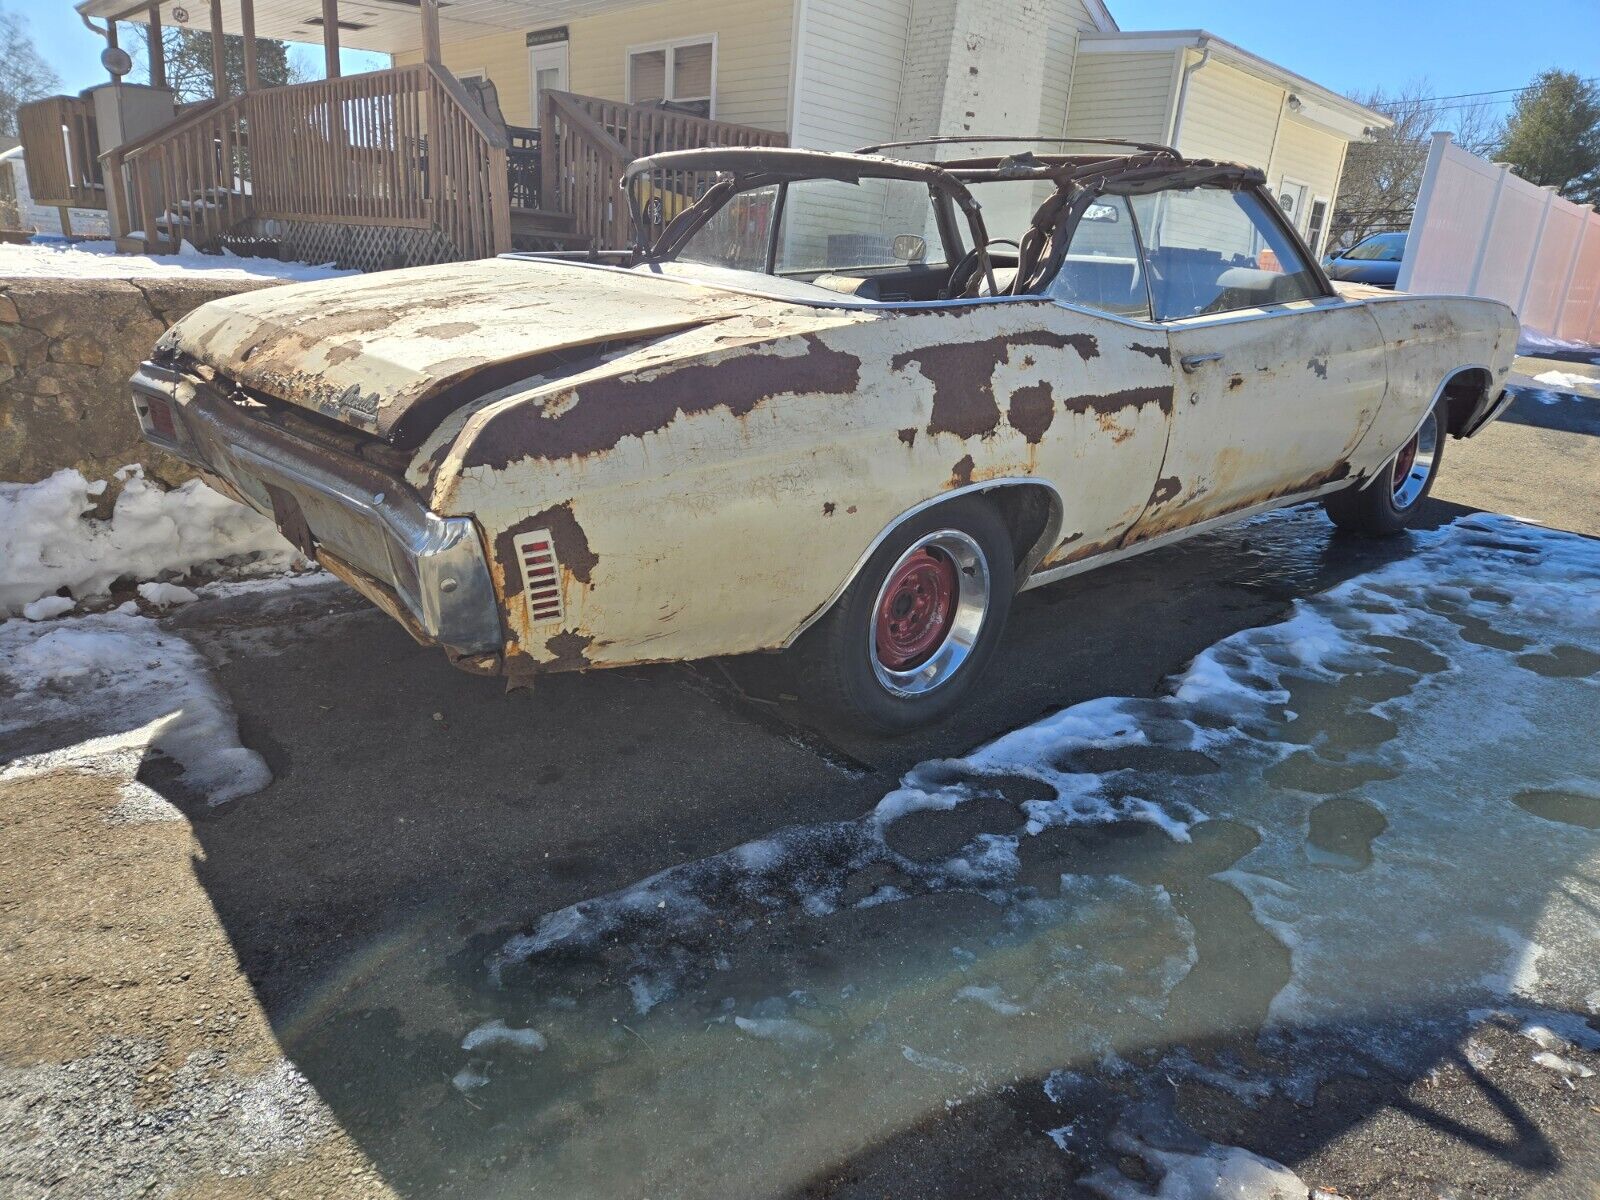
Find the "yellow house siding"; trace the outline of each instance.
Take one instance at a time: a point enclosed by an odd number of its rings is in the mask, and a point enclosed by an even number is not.
[[[1082,0],[1056,0],[1056,8],[1048,27],[1044,82],[1041,97],[1039,132],[1046,136],[1064,136],[1065,125],[1072,85],[1079,33],[1096,31],[1094,21]]]
[[[625,100],[627,48],[703,35],[717,36],[714,115],[717,119],[787,131],[794,0],[670,0],[660,3],[565,22],[569,31],[569,90],[616,100]],[[496,85],[504,115],[513,124],[531,123],[529,64],[523,30],[446,43],[442,47],[443,64],[452,71],[485,70]],[[419,61],[419,52],[395,56],[397,64]],[[530,23],[529,30],[548,27],[552,22]]]
[[[1187,156],[1237,162],[1265,169],[1270,163],[1284,89],[1214,60],[1191,74],[1176,145]],[[1197,53],[1186,52],[1189,62],[1199,61]]]
[[[1174,55],[1168,52],[1150,53],[1079,54],[1073,74],[1070,100],[1066,117],[1066,137],[1108,137],[1160,142],[1165,140],[1173,75]]]

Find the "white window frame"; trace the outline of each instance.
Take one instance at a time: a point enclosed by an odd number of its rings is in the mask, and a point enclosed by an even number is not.
[[[1323,246],[1312,245],[1308,247],[1316,258],[1320,260],[1330,232],[1333,215],[1332,203],[1330,197],[1313,193],[1307,205],[1307,223],[1306,236],[1309,237],[1311,214],[1318,203],[1325,205],[1325,214],[1323,226],[1320,236]]]
[[[685,102],[675,96],[676,51],[681,47],[710,43],[711,49],[710,84],[711,90],[709,97],[689,97],[688,100],[707,99],[709,119],[717,118],[718,34],[710,33],[627,46],[625,50],[624,61],[625,96],[628,103],[633,104],[631,59],[634,55],[661,50],[665,52],[664,91],[667,99],[673,102]]]

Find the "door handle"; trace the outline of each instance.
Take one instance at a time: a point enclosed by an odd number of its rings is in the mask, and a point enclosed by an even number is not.
[[[1220,352],[1186,356],[1180,358],[1180,364],[1185,373],[1193,373],[1198,370],[1200,366],[1206,363],[1220,361],[1224,358],[1224,354]]]

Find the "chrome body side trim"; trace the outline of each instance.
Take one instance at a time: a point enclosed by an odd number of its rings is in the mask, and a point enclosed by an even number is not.
[[[1259,514],[1304,503],[1338,491],[1349,485],[1342,481],[1302,493],[1273,499],[1162,534],[1131,546],[1107,551],[1037,573],[1024,581],[1018,591],[1025,591],[1064,579],[1198,535],[1219,529]]]

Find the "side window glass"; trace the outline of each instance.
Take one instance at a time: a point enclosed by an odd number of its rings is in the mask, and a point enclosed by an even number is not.
[[[1125,197],[1101,195],[1086,210],[1074,229],[1063,261],[1047,292],[1051,298],[1125,317],[1146,320],[1150,319],[1150,303],[1131,212]]]
[[[1317,298],[1324,293],[1313,269],[1296,244],[1281,230],[1254,192],[1202,187],[1153,193],[1134,197],[1132,204],[1144,245],[1155,319],[1168,320]]]

